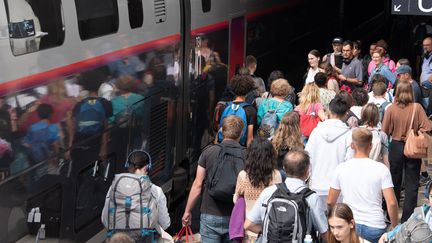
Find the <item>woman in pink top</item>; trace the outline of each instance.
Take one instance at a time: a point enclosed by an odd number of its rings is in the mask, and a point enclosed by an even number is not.
[[[258,198],[260,194],[266,187],[282,182],[281,175],[277,169],[276,160],[276,152],[272,144],[269,140],[257,137],[251,143],[248,147],[246,153],[246,164],[245,169],[240,172],[237,179],[237,183],[233,201],[234,199],[234,204],[240,196],[244,196],[246,203],[246,214],[251,210],[255,202]],[[246,231],[245,237],[243,242],[247,242],[250,243],[255,242],[257,235],[252,232]]]

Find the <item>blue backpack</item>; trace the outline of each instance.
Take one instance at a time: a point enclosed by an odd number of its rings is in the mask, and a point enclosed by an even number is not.
[[[247,118],[246,111],[243,109],[250,104],[244,103],[236,104],[232,102],[228,102],[226,107],[223,112],[220,121],[218,135],[218,142],[220,142],[223,140],[222,133],[222,124],[224,119],[228,116],[233,115],[237,116],[241,118],[244,124],[240,141],[241,146],[242,145],[246,145],[247,129]]]
[[[31,134],[30,138],[31,137],[29,141],[27,141],[29,145],[29,154],[33,162],[40,162],[45,160],[49,158],[51,154],[51,144],[49,140],[49,129],[50,125],[47,124],[46,127],[39,129],[36,130],[30,129],[29,132]]]
[[[105,110],[101,101],[100,98],[87,98],[83,100],[75,117],[76,127],[76,132],[83,135],[94,135],[100,132],[104,129],[105,114]]]

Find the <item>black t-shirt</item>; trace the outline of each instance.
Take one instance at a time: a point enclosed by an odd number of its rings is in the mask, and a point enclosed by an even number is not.
[[[73,109],[72,114],[74,118],[76,117],[78,112],[79,112],[81,105],[88,100],[93,100],[97,99],[101,102],[105,112],[105,116],[106,122],[112,115],[113,117],[113,109],[111,101],[108,101],[107,99],[100,97],[89,97],[85,99],[84,99],[76,104]],[[74,139],[74,141],[78,141],[79,142],[80,140],[88,138],[88,135],[78,134],[80,133],[75,132]]]
[[[230,216],[234,205],[233,202],[228,203],[214,200],[208,193],[206,186],[205,184],[204,186],[201,205],[201,213],[203,213],[218,216]],[[211,167],[218,156],[220,151],[220,146],[211,146],[204,150],[199,158],[198,165],[206,169],[206,178],[208,175],[208,173]],[[231,140],[225,140],[220,144],[225,144],[231,147],[237,147],[245,152],[244,146],[243,148],[238,142]]]

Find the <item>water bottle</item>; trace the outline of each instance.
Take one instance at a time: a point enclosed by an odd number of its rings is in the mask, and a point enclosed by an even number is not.
[[[312,243],[313,242],[312,238],[310,234],[307,234],[304,239],[304,243]]]
[[[41,226],[38,233],[38,239],[43,240],[45,239],[46,235],[45,228],[45,224],[41,224]]]

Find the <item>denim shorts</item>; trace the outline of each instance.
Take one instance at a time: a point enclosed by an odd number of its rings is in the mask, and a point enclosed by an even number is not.
[[[200,219],[200,231],[202,242],[209,243],[220,243],[231,242],[229,238],[229,224],[230,216],[218,216],[207,214],[201,214]]]
[[[372,243],[378,243],[379,240],[383,233],[384,234],[386,232],[386,228],[381,229],[367,226],[365,225],[360,224],[356,224],[356,231],[359,236],[366,240],[371,242]]]

